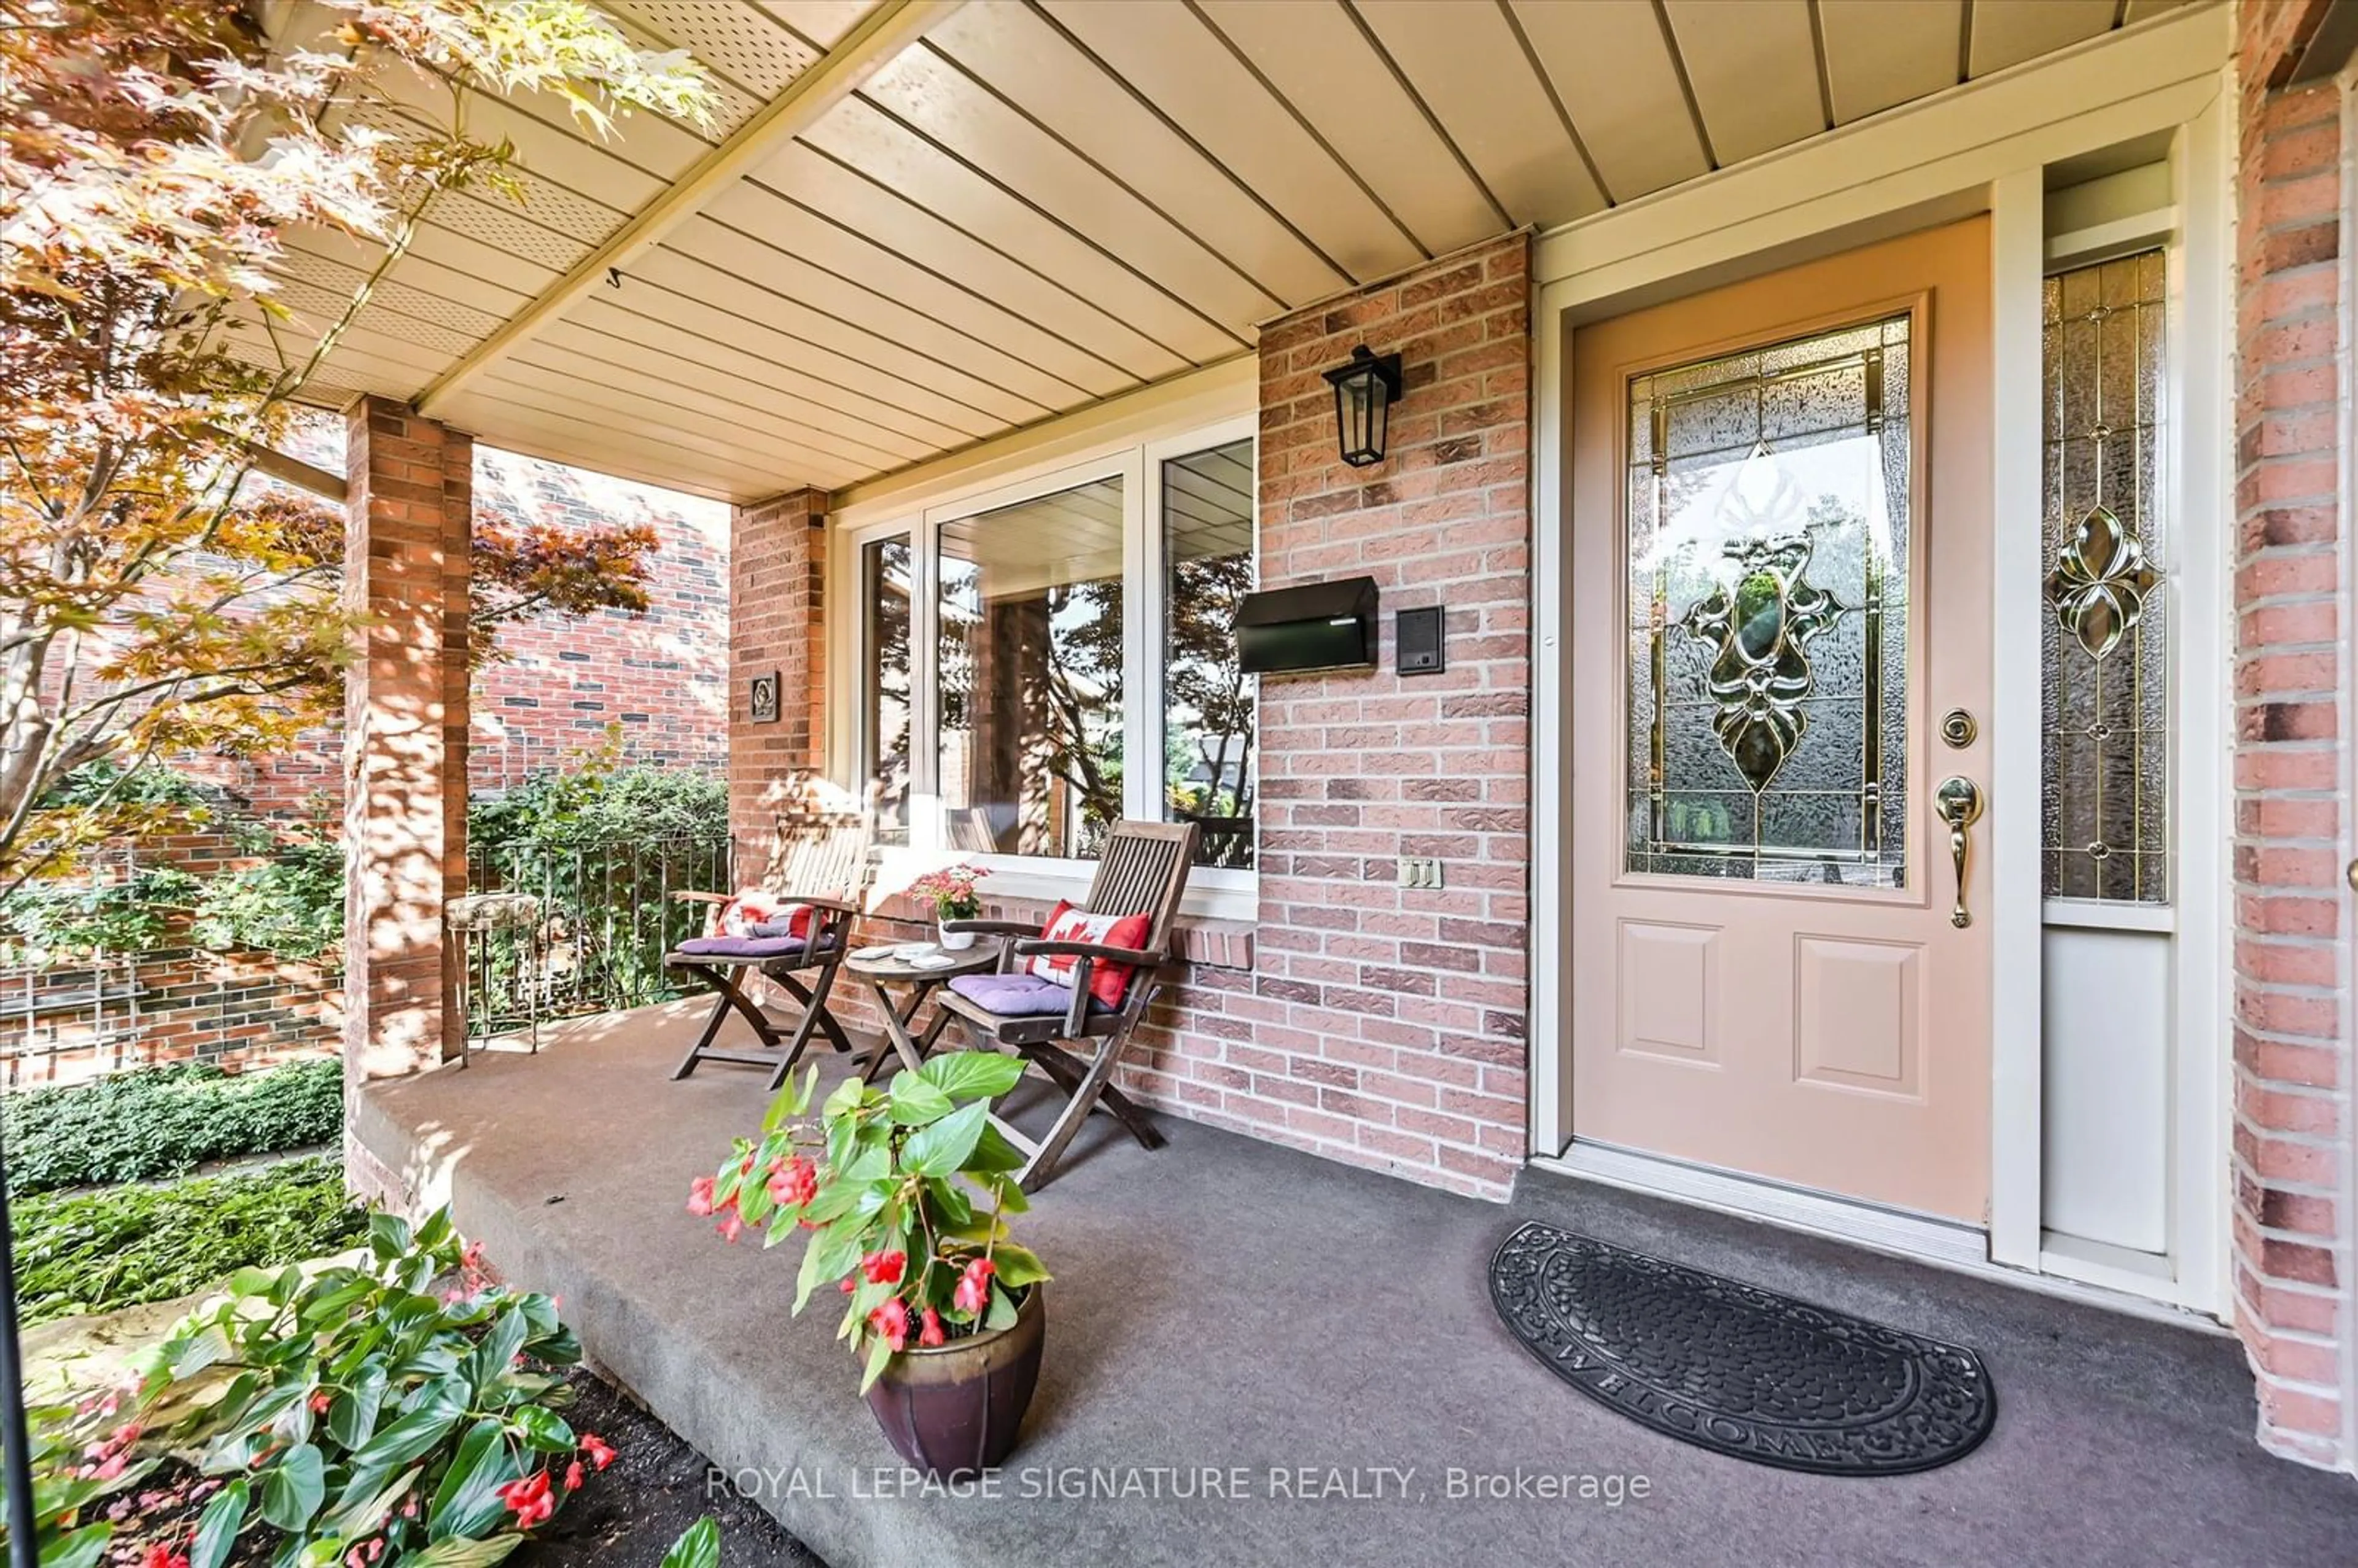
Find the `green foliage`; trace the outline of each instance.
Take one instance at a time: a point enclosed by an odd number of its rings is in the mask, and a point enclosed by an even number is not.
[[[334,1059],[289,1064],[269,1071],[231,1076],[210,1065],[189,1064],[146,1069],[83,1085],[17,1091],[0,1100],[11,1193],[29,1194],[78,1185],[150,1180],[186,1173],[206,1161],[279,1152],[331,1142],[339,1137],[342,1119],[342,1065]]]
[[[1025,1158],[989,1119],[990,1101],[1011,1089],[1025,1069],[1021,1058],[968,1050],[939,1054],[880,1087],[849,1077],[824,1102],[817,1126],[804,1120],[818,1070],[782,1088],[764,1117],[759,1138],[735,1140],[728,1162],[691,1187],[690,1212],[716,1216],[725,1238],[767,1226],[766,1247],[806,1233],[794,1309],[798,1316],[818,1287],[833,1283],[848,1297],[838,1334],[864,1362],[863,1391],[910,1341],[930,1346],[1011,1325],[1018,1293],[1049,1277],[1037,1256],[1009,1240],[1004,1217],[1029,1207],[1015,1178]]]
[[[196,1179],[168,1186],[126,1186],[86,1194],[27,1197],[15,1205],[19,1310],[27,1323],[171,1299],[201,1289],[236,1270],[249,1266],[276,1267],[352,1246],[365,1221],[345,1195],[339,1161],[315,1158],[280,1163],[263,1170]]]
[[[127,1394],[35,1411],[37,1514],[43,1521],[99,1519],[118,1493],[136,1504],[144,1479],[168,1459],[227,1481],[189,1536],[174,1533],[150,1545],[187,1552],[192,1568],[218,1568],[233,1555],[287,1565],[334,1564],[357,1551],[360,1561],[427,1564],[493,1563],[511,1552],[611,1451],[592,1434],[577,1435],[557,1411],[572,1396],[560,1370],[580,1360],[579,1346],[546,1295],[507,1292],[486,1282],[442,1210],[415,1227],[385,1213],[366,1217],[367,1259],[361,1267],[240,1269],[223,1297],[188,1317],[137,1360]],[[110,1525],[45,1530],[45,1563],[96,1538],[92,1557],[106,1545]],[[437,1282],[456,1273],[460,1283],[437,1293]]]
[[[708,1514],[683,1533],[666,1552],[659,1568],[719,1568],[720,1540],[717,1519]]]
[[[177,771],[161,763],[148,763],[126,770],[109,758],[100,758],[76,769],[40,800],[40,808],[94,806],[106,801],[153,807],[178,807],[200,815],[211,804],[207,793]]]
[[[346,898],[346,874],[341,849],[334,843],[304,838],[280,848],[271,860],[210,878],[199,892],[190,935],[200,946],[217,951],[245,949],[265,951],[286,958],[309,961],[334,956],[342,942]]]
[[[174,920],[187,912],[199,894],[200,881],[188,872],[169,868],[145,869],[124,880],[90,882],[31,881],[0,898],[0,920],[5,920],[6,935],[0,937],[0,960],[14,963],[30,961],[36,954],[48,963],[82,961],[99,953],[135,954],[161,946]]]
[[[545,772],[496,795],[470,800],[469,844],[497,863],[541,853],[571,850],[592,845],[676,839],[721,841],[728,834],[728,794],[726,779],[712,773],[645,764],[618,765],[610,752],[593,754],[568,770]]]

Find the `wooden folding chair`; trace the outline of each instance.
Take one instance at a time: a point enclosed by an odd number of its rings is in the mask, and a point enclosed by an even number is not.
[[[666,966],[693,975],[716,991],[713,1010],[702,1031],[672,1076],[686,1078],[704,1060],[773,1067],[771,1088],[781,1086],[817,1030],[824,1033],[836,1051],[849,1052],[853,1046],[827,1003],[847,951],[869,876],[872,819],[864,813],[797,813],[779,816],[776,845],[760,889],[782,905],[799,904],[811,909],[810,924],[802,937],[732,937],[721,935],[685,941],[664,958]],[[772,1022],[744,988],[756,976],[774,980],[802,1005],[802,1016],[789,1037]],[[732,1011],[751,1024],[763,1048],[760,1051],[717,1047],[712,1044]],[[675,897],[721,905],[731,894],[682,892]]]
[[[1028,1191],[1052,1181],[1066,1147],[1093,1108],[1105,1108],[1150,1151],[1165,1141],[1142,1109],[1111,1083],[1136,1028],[1160,989],[1158,970],[1174,950],[1175,919],[1195,855],[1197,829],[1194,825],[1125,820],[1115,827],[1105,844],[1085,909],[1093,915],[1149,915],[1148,935],[1133,949],[1087,942],[1044,940],[1034,924],[983,920],[946,922],[945,931],[970,930],[1010,936],[998,975],[960,977],[937,994],[937,1005],[957,1019],[976,1044],[1011,1049],[1054,1082],[1068,1099],[1039,1143],[1009,1133],[1028,1156],[1017,1180]],[[1118,1009],[1091,996],[1091,969],[1108,962],[1131,966],[1135,972]],[[1022,973],[1031,958],[1045,956],[1074,958],[1068,987]]]

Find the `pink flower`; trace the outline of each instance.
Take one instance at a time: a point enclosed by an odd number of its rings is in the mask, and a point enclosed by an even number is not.
[[[141,1568],[189,1568],[189,1559],[186,1554],[174,1551],[166,1543],[150,1544],[141,1561]]]
[[[929,1347],[942,1346],[946,1341],[946,1336],[937,1313],[935,1308],[928,1306],[923,1310],[918,1342],[920,1346]]]
[[[990,1300],[990,1278],[995,1271],[995,1265],[988,1258],[979,1258],[968,1261],[953,1293],[953,1306],[959,1311],[979,1314],[987,1309]]]
[[[329,1410],[332,1401],[330,1394],[323,1390],[314,1392],[309,1400],[309,1407],[315,1414],[325,1414]]]
[[[860,1267],[869,1283],[897,1284],[903,1277],[906,1261],[906,1254],[900,1250],[870,1252],[861,1259]]]
[[[809,1203],[817,1194],[817,1179],[815,1166],[807,1160],[796,1155],[786,1158],[775,1168],[767,1184],[768,1193],[782,1206],[798,1206]]]
[[[589,1457],[597,1470],[601,1471],[614,1461],[617,1452],[596,1433],[584,1433],[581,1437],[579,1446],[582,1453]]]
[[[578,1491],[584,1483],[584,1472],[581,1463],[577,1460],[569,1464],[564,1478],[564,1487],[568,1492]]]
[[[744,1228],[743,1221],[732,1206],[724,1216],[717,1228],[724,1241],[732,1245],[737,1242]]]
[[[536,1471],[531,1476],[507,1484],[498,1488],[498,1494],[505,1507],[514,1513],[518,1530],[527,1530],[547,1519],[554,1513],[555,1502],[546,1471]]]
[[[898,1353],[905,1347],[909,1328],[909,1315],[905,1303],[896,1296],[887,1300],[869,1314],[869,1322],[871,1327],[887,1344],[892,1351]]]
[[[688,1214],[698,1217],[708,1217],[714,1212],[714,1198],[715,1178],[711,1176],[700,1176],[692,1181],[690,1195],[687,1206]]]

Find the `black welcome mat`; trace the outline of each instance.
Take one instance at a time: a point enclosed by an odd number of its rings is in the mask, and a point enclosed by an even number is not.
[[[1529,1221],[1507,1238],[1492,1260],[1488,1281],[1495,1307],[1514,1336],[1565,1381],[1605,1406],[1670,1436],[1753,1462],[1809,1473],[1852,1476],[1901,1475],[1933,1468],[1963,1456],[1987,1436],[1996,1417],[1996,1392],[1975,1352]]]

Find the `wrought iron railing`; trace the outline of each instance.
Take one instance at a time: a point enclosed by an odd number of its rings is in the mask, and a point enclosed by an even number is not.
[[[703,934],[710,905],[673,896],[681,892],[727,892],[732,844],[726,835],[668,838],[607,839],[558,846],[470,847],[469,892],[523,894],[535,902],[533,918],[464,934],[469,1031],[477,1037],[522,1028],[533,1022],[648,1005],[682,994],[675,976],[664,968],[663,956],[681,940]]]

